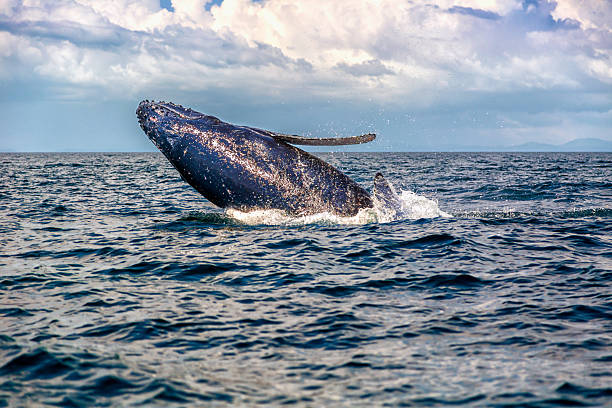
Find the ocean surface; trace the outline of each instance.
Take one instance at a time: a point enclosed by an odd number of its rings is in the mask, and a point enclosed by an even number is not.
[[[0,154],[0,406],[289,406],[312,407],[431,406],[551,407],[556,406],[612,406],[612,153],[332,153],[318,154],[370,190],[376,172],[380,170],[402,195],[409,217],[392,221],[372,210],[346,220],[326,214],[293,219],[271,211],[252,214],[220,211],[187,185],[160,153],[24,154]]]

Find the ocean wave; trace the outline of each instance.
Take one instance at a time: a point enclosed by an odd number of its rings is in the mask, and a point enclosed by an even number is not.
[[[612,350],[609,337],[612,308],[610,301],[612,216],[610,201],[610,154],[566,155],[461,154],[347,154],[335,158],[360,184],[370,183],[373,167],[402,182],[403,217],[387,218],[374,207],[349,220],[325,214],[296,218],[268,211],[251,214],[229,213],[213,206],[183,181],[161,154],[0,155],[0,312],[0,407],[43,406],[443,406],[611,406]]]
[[[612,208],[605,207],[583,208],[577,208],[561,210],[524,210],[511,207],[507,207],[499,209],[493,209],[487,208],[480,210],[458,210],[454,212],[454,217],[465,218],[476,218],[492,220],[506,220],[519,219],[524,222],[524,218],[533,217],[542,218],[548,220],[551,218],[566,218],[570,219],[597,218],[612,217]]]

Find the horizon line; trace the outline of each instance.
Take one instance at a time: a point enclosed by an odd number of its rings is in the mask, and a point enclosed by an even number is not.
[[[371,151],[339,150],[337,151],[305,151],[311,154],[316,153],[612,153],[612,150],[525,150],[389,150],[379,151],[381,150]],[[36,154],[61,154],[106,153],[126,154],[127,153],[147,153],[164,154],[159,151],[105,151],[101,150],[85,151],[38,151],[34,150],[30,151],[8,151],[0,150],[0,154],[21,154],[25,153]]]

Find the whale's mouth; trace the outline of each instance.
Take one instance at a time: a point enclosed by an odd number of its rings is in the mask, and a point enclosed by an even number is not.
[[[174,128],[178,122],[186,120],[194,120],[202,118],[205,115],[185,107],[168,102],[160,101],[160,102],[144,100],[139,105],[136,111],[139,123],[144,132],[160,151],[166,153],[172,150],[176,141],[182,137],[180,132],[177,133]]]
[[[201,118],[205,116],[201,113],[170,102],[161,101],[157,102],[155,101],[143,100],[139,105],[136,111],[140,123],[146,120],[154,117],[158,120],[165,119],[177,119],[192,120]]]
[[[164,140],[168,141],[172,146],[172,139],[178,136],[172,132],[162,131],[178,121],[199,119],[206,116],[196,111],[170,102],[143,100],[139,105],[136,111],[139,124],[145,133],[159,149],[163,151]]]

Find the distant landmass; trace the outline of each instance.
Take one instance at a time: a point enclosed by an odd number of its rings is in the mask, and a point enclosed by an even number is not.
[[[531,142],[504,148],[503,151],[530,152],[612,152],[612,142],[595,138],[581,138],[579,139],[575,139],[569,142],[559,145]]]
[[[430,151],[445,152],[612,152],[612,141],[608,141],[596,138],[579,138],[560,145],[532,142],[517,145],[505,146],[462,145],[453,144],[434,146],[416,146],[412,147],[411,151],[417,151],[426,152]]]

